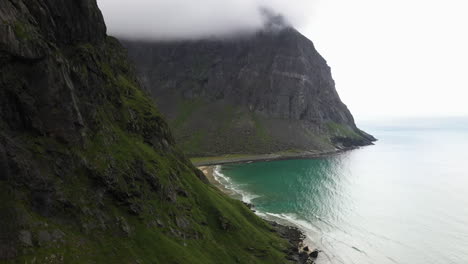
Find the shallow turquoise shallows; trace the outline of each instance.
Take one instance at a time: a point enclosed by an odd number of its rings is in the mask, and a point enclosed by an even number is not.
[[[454,118],[434,120],[411,120],[388,123],[384,126],[369,124],[362,127],[380,140],[376,145],[321,159],[276,161],[223,166],[218,169],[218,178],[229,188],[236,190],[246,202],[253,202],[260,215],[281,221],[294,223],[304,230],[313,244],[325,252],[320,256],[319,263],[373,263],[377,264],[394,263],[421,264],[468,264],[468,119]]]

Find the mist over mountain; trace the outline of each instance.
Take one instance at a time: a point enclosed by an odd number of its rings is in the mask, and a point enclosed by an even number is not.
[[[118,40],[106,34],[106,26],[95,0],[56,1],[2,0],[0,6],[0,263],[230,263],[297,263],[301,239],[300,231],[271,225],[257,217],[248,206],[224,195],[210,184],[202,171],[196,169],[179,149],[166,121],[147,94],[139,85],[125,51]]]
[[[270,16],[267,28],[250,37],[225,40],[208,39],[195,41],[175,41],[171,42],[122,40],[137,70],[139,78],[144,86],[149,90],[161,111],[168,119],[177,142],[187,154],[194,157],[230,154],[264,154],[282,152],[327,152],[345,148],[367,145],[376,139],[357,128],[351,113],[338,96],[328,63],[318,52],[312,42],[295,29],[287,25],[281,16]]]
[[[109,33],[118,37],[153,40],[176,40],[199,39],[211,37],[224,37],[255,32],[265,27],[269,20],[265,12],[280,14],[292,25],[297,27],[305,23],[310,15],[314,1],[298,0],[285,1],[279,0],[268,1],[264,0],[225,0],[221,1],[211,0],[192,1],[178,0],[149,1],[145,0],[128,1],[120,0],[98,0],[99,5],[103,12],[108,28]]]

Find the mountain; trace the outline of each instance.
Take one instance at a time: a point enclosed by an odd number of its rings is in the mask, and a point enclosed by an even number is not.
[[[130,58],[136,64],[138,75],[146,89],[150,92],[164,115],[168,117],[169,123],[175,134],[176,139],[190,156],[216,156],[222,154],[260,154],[297,151],[325,152],[340,149],[371,144],[376,139],[357,128],[350,112],[340,99],[336,91],[330,68],[322,57],[316,50],[312,42],[290,26],[283,25],[275,20],[265,29],[251,36],[242,36],[225,39],[210,39],[194,41],[169,41],[164,42],[123,40],[124,46],[128,49]]]
[[[297,252],[296,245],[279,236],[274,227],[259,218],[245,205],[226,196],[208,183],[204,175],[191,164],[177,147],[167,124],[146,92],[140,88],[125,51],[117,40],[106,35],[106,27],[95,0],[1,0],[0,8],[0,262],[5,263],[286,263],[287,254]]]

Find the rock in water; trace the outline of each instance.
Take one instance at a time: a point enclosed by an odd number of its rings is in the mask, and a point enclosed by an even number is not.
[[[309,254],[310,257],[314,259],[317,259],[319,254],[319,250],[315,250]]]
[[[309,259],[309,255],[305,252],[301,252],[299,255],[299,259],[298,263],[301,264],[305,264],[307,263]]]
[[[316,50],[312,42],[291,27],[284,27],[279,30],[264,30],[254,35],[235,39],[168,42],[153,42],[123,41],[129,52],[130,58],[135,62],[140,79],[151,93],[162,111],[171,120],[170,124],[183,148],[192,155],[211,155],[231,153],[268,153],[291,150],[304,150],[327,151],[339,148],[371,144],[374,138],[358,129],[350,112],[340,99],[336,91],[330,68],[322,57]]]

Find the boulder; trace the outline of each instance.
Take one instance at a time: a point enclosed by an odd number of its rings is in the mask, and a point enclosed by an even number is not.
[[[320,251],[316,249],[310,253],[309,256],[313,259],[317,259]]]

